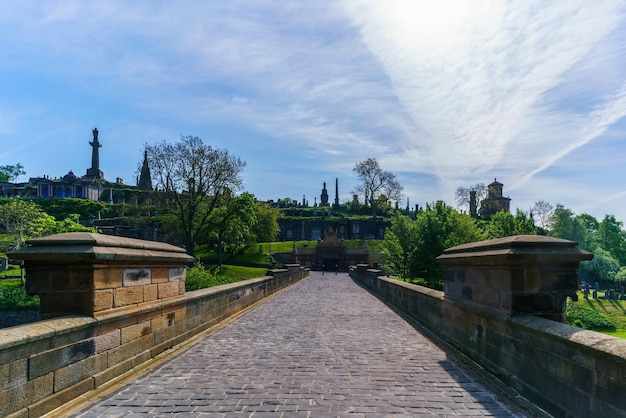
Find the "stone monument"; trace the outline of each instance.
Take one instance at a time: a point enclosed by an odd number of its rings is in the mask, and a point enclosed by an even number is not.
[[[91,168],[87,169],[86,176],[84,177],[89,177],[97,179],[104,180],[104,176],[102,172],[99,167],[99,148],[103,146],[98,139],[98,132],[97,128],[92,129],[93,137],[93,141],[89,142],[92,147],[92,163]]]
[[[328,192],[326,188],[326,184],[324,181],[322,192],[320,198],[320,206],[324,207],[327,206],[328,206],[329,200]]]

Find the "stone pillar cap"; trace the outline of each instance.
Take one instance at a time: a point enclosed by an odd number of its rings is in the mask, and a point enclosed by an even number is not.
[[[482,257],[487,258],[499,258],[503,257],[510,258],[525,257],[532,256],[537,257],[548,256],[552,259],[563,257],[573,261],[579,261],[593,259],[593,253],[586,251],[577,248],[577,242],[558,238],[538,235],[518,235],[488,240],[459,245],[445,250],[443,254],[436,259],[444,264],[447,261],[458,261],[462,259]]]
[[[109,261],[144,261],[148,258],[158,262],[168,262],[185,263],[193,261],[193,257],[187,255],[184,249],[166,243],[84,232],[71,232],[30,239],[26,242],[27,247],[11,252],[9,256],[13,259],[62,262],[75,261],[90,261],[94,262]]]

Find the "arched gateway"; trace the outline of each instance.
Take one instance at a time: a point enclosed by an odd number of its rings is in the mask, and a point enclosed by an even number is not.
[[[348,271],[350,265],[364,264],[368,264],[369,258],[369,252],[367,247],[360,249],[347,249],[343,239],[339,239],[334,231],[329,231],[325,235],[323,240],[319,239],[316,248],[294,248],[292,255],[292,263],[298,263],[303,266],[308,267],[314,270],[339,271]]]

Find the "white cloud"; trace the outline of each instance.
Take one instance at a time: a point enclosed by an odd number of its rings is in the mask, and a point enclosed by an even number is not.
[[[571,138],[558,138],[562,140],[552,146],[550,152],[540,155],[543,159],[540,165],[527,173],[516,182],[513,188],[528,181],[538,173],[550,167],[560,159],[572,152],[574,150],[583,146],[602,135],[612,125],[621,119],[626,115],[626,83],[622,88],[613,98],[609,99],[603,103],[601,108],[594,111],[587,115],[581,120],[574,124],[576,129],[569,130]]]
[[[543,3],[443,2],[433,9],[432,3],[396,2],[381,3],[347,2],[347,7],[360,27],[364,40],[374,55],[378,57],[390,78],[395,91],[413,121],[427,133],[415,139],[426,143],[437,174],[444,183],[488,172],[499,166],[516,164],[515,176],[527,178],[554,163],[553,150],[559,150],[559,157],[596,137],[603,130],[591,129],[573,142],[571,137],[580,135],[579,124],[569,123],[572,110],[546,106],[550,91],[558,87],[562,80],[592,49],[596,43],[610,34],[622,17],[618,3]],[[612,109],[607,125],[617,120],[620,111],[605,103],[605,107]],[[514,159],[518,148],[524,157],[522,162]],[[547,138],[542,134],[547,126],[554,134]],[[600,116],[582,114],[583,119],[595,119]]]
[[[20,1],[0,3],[0,41],[13,47],[0,50],[1,89],[14,95],[0,97],[1,118],[0,129],[20,144],[82,137],[96,123],[109,141],[126,145],[129,154],[115,159],[126,166],[105,168],[111,172],[124,170],[144,141],[177,138],[178,134],[225,135],[220,144],[241,152],[244,159],[268,158],[271,148],[280,154],[285,172],[307,169],[311,173],[299,178],[322,184],[316,173],[332,173],[350,179],[353,164],[371,156],[379,159],[382,167],[400,174],[411,199],[423,202],[441,199],[451,201],[455,187],[498,178],[512,191],[528,197],[536,184],[563,188],[564,166],[574,162],[593,172],[602,164],[584,160],[584,151],[603,143],[625,112],[626,51],[623,47],[624,9],[620,2],[396,1],[364,1],[283,3],[244,0],[225,3],[190,1],[185,4],[113,1],[89,3],[81,1],[36,2]],[[76,162],[85,151],[68,149],[62,157]],[[621,187],[614,186],[593,201],[621,194]],[[274,185],[278,173],[269,170]],[[284,187],[295,187],[287,177]],[[620,159],[615,151],[608,158]]]

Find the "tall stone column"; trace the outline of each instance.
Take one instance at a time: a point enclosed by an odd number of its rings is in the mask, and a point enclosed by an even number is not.
[[[91,167],[87,171],[86,176],[99,179],[104,179],[103,172],[99,168],[99,148],[103,146],[98,139],[98,132],[97,128],[92,129],[93,137],[93,141],[89,142],[92,147],[92,163]]]

